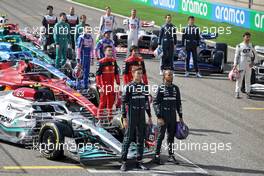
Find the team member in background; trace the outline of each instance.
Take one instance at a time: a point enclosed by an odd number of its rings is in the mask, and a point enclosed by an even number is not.
[[[53,13],[53,6],[49,5],[47,6],[48,14],[44,16],[42,20],[42,24],[45,28],[45,31],[46,41],[43,48],[45,50],[47,50],[47,46],[48,46],[54,43],[53,32],[54,25],[57,23],[57,18]]]
[[[123,124],[126,130],[123,142],[122,151],[122,165],[120,169],[122,171],[127,171],[127,162],[126,164],[128,151],[131,142],[135,134],[137,139],[137,168],[144,170],[149,170],[142,163],[143,154],[144,150],[144,144],[145,128],[146,124],[145,119],[145,110],[149,117],[149,124],[152,124],[151,112],[149,104],[148,95],[148,91],[143,83],[141,82],[142,78],[143,72],[141,67],[134,66],[132,69],[133,80],[134,81],[127,85],[123,93],[122,98],[122,112]]]
[[[76,33],[75,29],[76,31],[76,27],[79,23],[79,17],[76,15],[75,14],[74,7],[70,7],[70,14],[69,14],[65,17],[67,17],[67,22],[70,26],[71,32],[71,40],[72,40],[71,44],[73,49],[75,49],[75,45],[74,34]]]
[[[93,54],[94,42],[92,37],[90,33],[90,25],[87,24],[85,25],[84,34],[80,35],[78,39],[77,46],[77,53],[78,63],[82,66],[83,74],[83,86],[85,90],[88,89],[88,84],[90,69],[90,65],[93,65],[94,60],[92,59],[94,58]]]
[[[183,32],[182,39],[182,45],[185,46],[187,54],[186,61],[186,65],[185,72],[186,70],[185,76],[187,77],[189,76],[190,66],[189,67],[190,63],[191,53],[192,55],[193,61],[195,72],[196,70],[196,76],[200,78],[201,77],[202,77],[200,73],[199,73],[197,57],[197,47],[199,46],[200,42],[200,32],[198,27],[194,25],[195,21],[195,20],[194,16],[189,16],[188,19],[188,26],[183,29],[182,34]]]
[[[160,48],[161,45],[163,52],[163,54],[161,62],[160,71],[160,75],[164,74],[163,73],[163,70],[168,69],[173,70],[173,57],[174,49],[177,43],[177,39],[176,30],[175,26],[171,23],[172,19],[171,15],[169,14],[165,16],[166,23],[161,27],[159,39],[158,44]]]
[[[245,32],[243,35],[243,42],[237,45],[236,48],[234,62],[234,68],[232,69],[238,69],[240,73],[240,77],[236,81],[235,96],[236,98],[240,98],[240,87],[242,83],[243,78],[245,77],[245,92],[247,93],[247,97],[250,98],[249,93],[250,93],[251,73],[252,70],[251,70],[254,65],[254,60],[257,58],[257,54],[254,48],[250,42],[251,36],[252,35],[248,32]]]
[[[153,102],[153,106],[155,111],[155,113],[158,119],[159,132],[158,136],[156,149],[154,161],[158,164],[162,164],[162,162],[160,158],[160,153],[162,142],[164,138],[166,130],[167,130],[167,140],[169,151],[168,149],[169,156],[168,161],[176,164],[180,164],[179,163],[175,158],[173,149],[174,139],[176,131],[176,123],[177,117],[176,113],[177,111],[180,118],[179,118],[182,123],[183,121],[182,108],[181,101],[181,97],[179,87],[173,84],[173,74],[171,70],[166,70],[164,71],[163,80],[163,84],[159,86],[155,97]]]
[[[132,70],[133,66],[138,66],[142,68],[143,74],[142,79],[144,84],[147,85],[148,85],[148,81],[146,71],[145,64],[143,58],[139,56],[139,51],[137,46],[132,45],[130,49],[130,54],[131,54],[128,58],[124,60],[123,67],[123,81],[125,85],[126,85],[132,81],[133,79],[132,74]]]
[[[83,34],[86,22],[86,15],[81,15],[80,18],[80,22],[76,27],[75,31],[74,38],[75,45],[77,45],[78,37]]]
[[[96,47],[95,52],[97,60],[105,57],[104,50],[105,46],[109,45],[112,46],[113,51],[112,53],[114,58],[116,58],[116,52],[114,44],[114,42],[111,38],[111,32],[113,31],[109,30],[105,30],[103,34],[103,38],[99,40],[97,44],[96,43]]]
[[[103,36],[104,32],[104,31],[108,30],[109,31],[113,31],[116,25],[115,16],[111,15],[111,9],[110,7],[106,7],[105,9],[106,13],[105,15],[101,16],[100,20],[99,31],[99,39]],[[111,39],[113,38],[111,35]]]
[[[99,61],[97,65],[96,78],[96,83],[99,89],[100,93],[100,101],[98,109],[97,115],[99,119],[102,117],[104,109],[107,108],[108,116],[107,116],[110,121],[112,118],[112,109],[114,104],[115,98],[115,94],[114,83],[116,82],[117,85],[120,85],[120,79],[119,75],[118,66],[115,58],[113,58],[112,51],[113,50],[112,46],[107,46],[104,48],[105,52],[105,58],[103,58]]]
[[[127,45],[128,50],[132,45],[138,46],[138,34],[141,27],[141,23],[139,18],[136,17],[136,9],[132,9],[131,12],[131,16],[128,20],[127,18],[128,35],[127,43],[128,47]]]
[[[66,61],[67,48],[70,48],[71,46],[71,41],[70,28],[69,24],[66,23],[66,15],[63,11],[63,13],[60,13],[60,20],[54,27],[54,38],[56,46],[56,56],[55,67],[59,69],[63,66],[65,65]]]

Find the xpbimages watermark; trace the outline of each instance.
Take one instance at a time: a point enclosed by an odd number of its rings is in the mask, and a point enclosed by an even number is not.
[[[69,34],[73,35],[77,33],[82,33],[86,27],[87,28],[88,28],[89,33],[93,35],[97,35],[100,34],[100,27],[98,26],[91,27],[93,26],[80,27],[76,30],[75,26],[69,29],[65,27],[60,27],[57,29],[51,26],[48,29],[43,26],[34,26],[32,27],[27,27],[21,28],[22,31],[26,31],[32,33],[36,33],[42,35],[46,34],[47,35],[59,34],[66,35],[69,33]],[[200,27],[194,26],[195,30],[189,32],[195,32],[199,31],[199,33],[216,33],[220,35],[231,35],[232,33],[232,27],[230,26],[225,26],[227,27],[221,26],[209,26],[211,27],[205,26]],[[173,29],[174,32],[175,30],[175,33],[171,32],[170,33],[171,29],[165,29],[165,33],[172,35],[174,35],[183,32],[185,29],[187,27],[181,24],[179,25],[175,25]],[[150,32],[152,32],[151,28],[147,30]]]
[[[116,93],[121,92],[127,91],[132,92],[144,93],[148,95],[148,94],[155,93],[160,89],[160,92],[164,92],[165,90],[165,85],[161,85],[153,84],[155,85],[151,85],[137,86],[136,87],[134,86],[122,85],[118,86],[106,85],[101,85],[103,86],[99,87],[99,91],[104,92],[107,94],[110,93],[110,94],[114,92]]]
[[[92,150],[92,149],[96,150],[100,150],[101,149],[101,145],[98,143],[79,143],[77,144],[73,142],[69,143],[43,143],[33,142],[33,145],[29,148],[32,150],[38,151],[41,153],[47,151],[61,150],[65,150],[74,152],[83,153],[86,151]]]
[[[231,151],[232,149],[232,143],[224,143],[222,142],[218,143],[214,143],[202,142],[203,143],[183,141],[180,140],[175,143],[172,144],[173,151],[177,152],[178,151],[197,151],[208,152],[212,154],[214,154],[221,151]],[[165,151],[169,150],[169,145],[167,144],[163,144],[162,146]]]

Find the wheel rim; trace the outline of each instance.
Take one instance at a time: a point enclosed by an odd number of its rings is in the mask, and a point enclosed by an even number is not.
[[[56,136],[52,130],[51,129],[47,129],[49,130],[46,130],[43,134],[42,140],[40,145],[41,147],[41,149],[44,153],[49,154],[53,152],[55,149],[56,151]]]

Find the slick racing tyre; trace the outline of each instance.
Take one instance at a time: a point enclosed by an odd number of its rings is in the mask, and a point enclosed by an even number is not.
[[[216,51],[213,55],[213,65],[220,68],[222,64],[222,62],[224,58],[224,53],[221,51]]]
[[[121,142],[122,142],[124,137],[125,131],[124,127],[123,126],[122,119],[121,115],[118,115],[114,116],[114,117],[112,121],[112,127],[115,128],[115,133],[114,135],[117,140]]]
[[[6,87],[5,85],[0,85],[0,91],[4,91]]]
[[[158,37],[156,37],[152,38],[152,40],[150,42],[150,49],[154,51],[158,46]]]
[[[227,55],[228,47],[226,43],[216,43],[216,50],[221,51],[225,52],[224,53],[224,63],[227,63]]]
[[[62,158],[63,156],[63,151],[64,137],[72,137],[73,133],[73,131],[71,127],[68,124],[60,122],[55,122],[53,123],[45,123],[41,128],[39,134],[39,148],[42,155],[44,157],[51,160],[57,160]]]

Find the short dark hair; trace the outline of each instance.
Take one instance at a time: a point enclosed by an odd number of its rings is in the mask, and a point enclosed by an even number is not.
[[[168,16],[171,17],[171,14],[166,14],[165,17],[166,19]]]
[[[163,70],[163,83],[165,79],[165,77],[167,72],[169,72],[173,73],[173,71],[169,69],[165,69],[167,70]]]
[[[110,49],[114,48],[110,45],[106,45],[104,48],[104,50],[105,52],[107,48],[112,48]]]
[[[53,6],[49,5],[47,6],[47,10],[52,9],[53,11]]]
[[[59,16],[62,17],[62,16],[66,16],[66,13],[62,12],[61,12]]]
[[[82,15],[81,14],[80,19],[86,18],[86,15]]]
[[[90,25],[88,24],[83,25],[86,27],[90,27]]]
[[[244,33],[243,36],[243,37],[247,36],[251,36],[250,31],[249,33],[248,31]]]
[[[134,45],[132,45],[129,50],[130,52],[130,53],[135,50],[136,50],[140,49],[136,46]]]
[[[196,19],[195,18],[194,16],[190,16],[189,15],[188,20],[192,19]]]
[[[132,11],[137,11],[137,10],[133,8],[133,9],[130,10]]]

